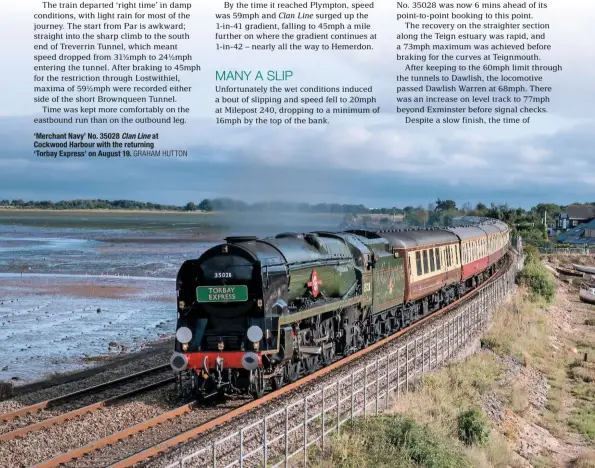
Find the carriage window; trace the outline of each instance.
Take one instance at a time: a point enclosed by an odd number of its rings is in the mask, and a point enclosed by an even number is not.
[[[427,250],[424,250],[423,253],[423,259],[424,273],[427,273],[429,269],[428,266],[428,254]]]
[[[432,272],[435,271],[436,267],[435,266],[435,260],[434,251],[433,249],[429,249],[430,267]]]
[[[446,249],[446,258],[447,266],[451,266],[451,248],[449,245]]]
[[[436,269],[439,270],[441,269],[440,253],[438,248],[436,248],[434,249],[436,260]]]
[[[416,254],[416,261],[417,271],[417,275],[420,276],[423,274],[422,269],[421,255],[419,251],[417,251]]]

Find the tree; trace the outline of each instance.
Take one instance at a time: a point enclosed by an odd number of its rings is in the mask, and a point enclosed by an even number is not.
[[[415,226],[424,227],[428,221],[429,218],[428,211],[421,206],[420,206],[412,211],[407,212],[405,216],[405,220],[407,223]]]
[[[185,207],[185,211],[196,211],[197,209],[197,207],[195,203],[191,201],[192,202],[188,202]]]
[[[434,211],[442,212],[443,211],[456,210],[456,202],[452,200],[445,200],[437,199],[435,209]]]
[[[213,211],[213,206],[210,200],[208,199],[204,199],[199,203],[198,208],[199,210],[206,211],[208,212]]]
[[[425,227],[429,219],[429,215],[427,211],[420,206],[415,212],[415,215],[418,221],[421,226]]]
[[[486,205],[480,202],[476,204],[476,210],[480,212],[484,212],[488,209]]]

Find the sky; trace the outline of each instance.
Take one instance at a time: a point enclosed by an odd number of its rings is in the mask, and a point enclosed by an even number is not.
[[[593,39],[592,18],[595,4],[582,0],[551,2],[547,9],[531,10],[537,21],[551,25],[543,42],[551,45],[551,51],[543,52],[541,64],[562,65],[562,72],[544,74],[544,85],[553,87],[547,114],[533,115],[531,125],[405,125],[404,115],[395,113],[395,76],[403,71],[406,62],[394,60],[396,33],[407,32],[402,21],[396,21],[397,3],[377,0],[368,20],[378,37],[372,51],[215,51],[215,11],[222,11],[223,2],[194,2],[187,31],[193,36],[178,51],[192,54],[194,63],[201,65],[202,72],[185,73],[183,80],[194,92],[176,97],[191,109],[186,125],[118,127],[82,126],[53,127],[33,124],[32,119],[39,111],[39,104],[33,102],[33,14],[43,11],[38,0],[0,3],[0,59],[6,71],[0,77],[0,199],[24,199],[123,198],[175,204],[222,196],[251,201],[274,199],[301,202],[362,203],[371,207],[427,204],[437,198],[452,199],[460,203],[493,202],[528,207],[541,202],[571,203],[577,201],[591,201],[595,183],[594,159],[595,133],[592,111],[594,104],[595,53],[589,45]],[[226,126],[214,124],[215,74],[217,70],[293,70],[292,86],[372,86],[380,114],[333,116],[327,126]],[[161,149],[188,149],[189,158],[154,158],[150,160],[76,160],[36,158],[32,146],[34,131],[135,131],[140,130],[160,133]]]

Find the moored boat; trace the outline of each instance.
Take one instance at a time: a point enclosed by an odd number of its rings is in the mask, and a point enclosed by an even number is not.
[[[574,265],[572,265],[574,269],[580,272],[591,274],[595,274],[595,267],[591,267],[573,264]]]
[[[595,304],[595,286],[591,284],[582,283],[580,288],[579,297],[581,301],[591,304]]]
[[[556,271],[561,274],[567,275],[568,276],[583,277],[583,273],[575,270],[573,270],[566,268],[560,267],[556,267]]]

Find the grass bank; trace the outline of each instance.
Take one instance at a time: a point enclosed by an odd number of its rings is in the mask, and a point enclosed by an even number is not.
[[[423,377],[419,390],[395,401],[391,412],[376,417],[360,418],[347,426],[340,436],[334,438],[325,452],[317,454],[316,465],[352,468],[393,467],[537,467],[572,466],[576,468],[595,468],[595,453],[590,451],[595,440],[595,372],[595,338],[591,340],[595,307],[583,305],[580,316],[574,312],[577,304],[577,293],[554,279],[540,263],[539,256],[530,251],[524,270],[519,276],[519,290],[513,299],[495,312],[492,324],[481,340],[482,348],[478,353]],[[568,350],[577,348],[577,353]]]

